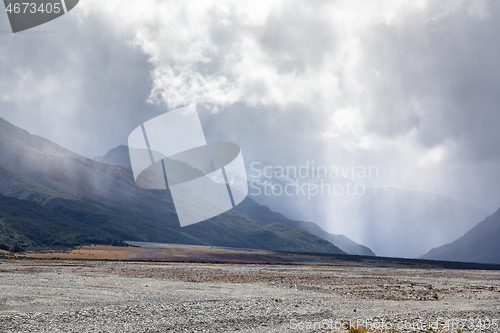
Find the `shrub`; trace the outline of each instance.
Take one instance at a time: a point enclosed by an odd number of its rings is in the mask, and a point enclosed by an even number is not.
[[[24,252],[24,248],[23,248],[18,244],[17,243],[10,249],[10,253],[11,252],[15,253]]]

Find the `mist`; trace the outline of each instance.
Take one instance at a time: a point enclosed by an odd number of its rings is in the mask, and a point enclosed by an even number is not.
[[[500,207],[500,131],[496,128],[500,122],[500,44],[496,42],[500,24],[500,3],[492,1],[418,1],[407,3],[340,1],[327,2],[275,1],[242,3],[235,1],[194,1],[184,2],[148,0],[133,8],[118,0],[86,0],[65,16],[25,33],[10,34],[6,12],[0,15],[0,117],[35,134],[42,136],[87,157],[102,155],[112,148],[125,143],[130,132],[141,123],[167,111],[190,104],[197,106],[208,141],[232,141],[241,147],[247,168],[255,161],[265,165],[302,165],[308,161],[327,166],[377,166],[378,175],[362,182],[370,189],[396,188],[445,196],[471,206],[487,215]],[[384,248],[383,220],[372,224],[364,223],[366,212],[362,205],[338,218],[338,211],[324,198],[318,212],[305,211],[303,216],[313,219],[330,232],[342,233],[390,255],[416,255],[418,251],[403,252],[404,240],[390,248]],[[443,228],[433,232],[429,247],[451,239],[441,231],[455,228],[443,221]],[[371,240],[366,236],[379,233],[380,237]],[[387,212],[387,216],[401,214],[395,210]],[[387,223],[387,230],[396,226]]]

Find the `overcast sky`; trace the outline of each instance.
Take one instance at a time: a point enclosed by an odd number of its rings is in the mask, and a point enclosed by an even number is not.
[[[312,160],[323,165],[377,165],[380,176],[370,185],[396,187],[444,194],[492,211],[500,207],[500,41],[500,2],[496,1],[229,1],[81,0],[79,5],[68,14],[49,23],[23,33],[11,34],[5,11],[0,11],[0,117],[88,157],[100,155],[117,145],[126,143],[128,135],[139,124],[166,111],[189,104],[197,104],[208,138],[239,143],[247,164],[253,161],[279,165],[302,164]]]

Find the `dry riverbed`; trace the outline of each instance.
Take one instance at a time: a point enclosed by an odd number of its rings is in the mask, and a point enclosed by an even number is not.
[[[348,266],[338,265],[304,265],[216,264],[58,261],[52,262],[6,260],[0,263],[0,332],[282,332],[333,332],[337,331],[420,332],[450,332],[498,332],[500,323],[500,271]]]

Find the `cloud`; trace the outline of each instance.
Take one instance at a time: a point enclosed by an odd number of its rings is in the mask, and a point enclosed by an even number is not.
[[[84,17],[77,6],[72,12],[33,31],[14,35],[8,34],[0,34],[0,116],[33,133],[46,137],[79,153],[91,156],[104,153],[113,145],[118,145],[126,139],[126,132],[134,128],[137,122],[151,118],[151,114],[157,114],[155,108],[144,103],[150,92],[149,71],[145,57],[130,45],[126,32],[111,27],[97,16]]]
[[[486,109],[497,105],[493,88],[498,77],[496,69],[483,64],[495,64],[494,57],[499,53],[496,44],[486,42],[494,38],[491,33],[498,24],[495,12],[498,6],[488,2],[446,2],[438,4],[425,1],[402,4],[381,1],[361,6],[355,2],[321,2],[281,1],[244,4],[232,1],[218,2],[194,1],[180,4],[148,1],[149,12],[160,13],[162,20],[152,20],[150,15],[132,13],[117,2],[109,1],[105,8],[108,16],[125,19],[117,13],[125,12],[135,30],[132,44],[146,55],[151,66],[152,89],[148,99],[150,103],[165,103],[170,109],[192,103],[205,106],[214,112],[237,103],[280,110],[291,109],[297,105],[310,111],[312,117],[329,118],[332,126],[309,129],[317,134],[322,132],[327,137],[336,137],[347,150],[364,149],[385,144],[416,131],[416,145],[430,149],[462,140],[466,147],[472,142],[466,154],[473,154],[480,158],[499,158],[484,136],[497,135],[491,124],[492,110]],[[339,128],[346,120],[357,118],[356,128]],[[471,83],[481,79],[488,91],[484,92],[483,84]]]
[[[0,115],[20,126],[88,156],[95,156],[125,141],[131,130],[144,121],[170,109],[189,104],[197,104],[209,138],[239,143],[248,163],[257,160],[281,165],[315,160],[320,164],[348,165],[352,163],[378,166],[381,176],[370,185],[400,187],[446,194],[492,210],[500,204],[499,150],[500,96],[500,50],[496,34],[500,25],[500,4],[493,1],[413,1],[409,2],[377,1],[168,1],[146,0],[134,5],[118,0],[86,0],[67,15],[33,31],[55,31],[49,34],[0,35]],[[5,27],[6,17],[0,17],[0,27]]]
[[[284,13],[273,7],[279,7],[275,2],[272,7],[260,2],[261,10],[255,10],[255,4],[243,4],[235,2],[225,2],[209,5],[195,1],[173,9],[170,3],[156,3],[158,12],[172,11],[170,16],[161,22],[159,26],[142,29],[135,34],[134,45],[147,55],[153,67],[152,73],[153,87],[149,102],[165,102],[171,109],[187,103],[196,103],[215,108],[222,107],[241,102],[256,106],[270,106],[283,107],[299,103],[305,105],[317,102],[316,97],[323,99],[325,89],[331,94],[336,85],[336,77],[326,73],[320,64],[321,54],[326,55],[324,47],[331,42],[328,34],[319,38],[330,26],[313,14],[318,11],[313,8],[309,17],[295,14],[295,9],[287,5]],[[294,22],[283,22],[283,16],[293,11]],[[304,47],[308,40],[314,40],[314,48]]]

